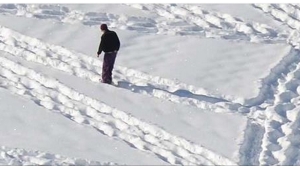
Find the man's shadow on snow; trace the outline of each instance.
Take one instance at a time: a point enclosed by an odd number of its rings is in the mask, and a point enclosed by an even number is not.
[[[171,92],[167,90],[156,87],[150,84],[144,85],[139,85],[133,84],[127,81],[121,81],[118,81],[117,86],[131,91],[135,93],[142,93],[147,92],[145,93],[150,94],[154,92],[154,90],[156,90],[166,92],[173,95],[184,98],[189,98],[212,103],[224,102],[228,102],[230,101],[220,98],[216,98],[203,95],[198,95],[186,90],[180,89],[173,92]]]

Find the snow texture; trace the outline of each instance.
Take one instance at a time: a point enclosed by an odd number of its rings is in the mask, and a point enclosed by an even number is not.
[[[95,5],[49,4],[0,4],[0,11],[0,160],[0,165],[269,165],[300,165],[300,46],[300,4],[294,4],[150,4],[101,4]],[[100,35],[98,26],[103,23],[107,23],[109,27],[117,32],[121,40],[121,47],[113,73],[114,85],[100,84],[102,59],[95,57]]]

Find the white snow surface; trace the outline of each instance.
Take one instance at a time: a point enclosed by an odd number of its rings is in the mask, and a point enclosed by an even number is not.
[[[299,91],[300,77],[299,52],[300,6],[296,4],[88,4],[0,4],[0,165],[300,165],[300,132]],[[98,59],[96,56],[101,34],[98,26],[103,23],[107,23],[111,29],[117,32],[121,41],[121,46],[113,73],[114,85],[100,84],[103,53]]]

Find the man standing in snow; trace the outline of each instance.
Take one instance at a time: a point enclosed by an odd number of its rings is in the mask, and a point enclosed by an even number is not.
[[[102,50],[105,54],[104,55],[102,71],[102,82],[104,83],[111,84],[112,82],[112,72],[117,54],[118,51],[120,47],[120,43],[119,39],[117,35],[114,31],[109,30],[106,24],[102,24],[100,27],[100,28],[103,33],[101,37],[101,40],[97,54],[97,58],[102,52]]]

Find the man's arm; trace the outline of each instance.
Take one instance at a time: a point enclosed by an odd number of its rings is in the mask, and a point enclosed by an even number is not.
[[[98,50],[97,54],[98,58],[101,53],[102,53],[103,49],[104,42],[103,41],[103,37],[102,35],[101,39]]]
[[[120,41],[116,33],[115,32],[116,40],[116,46],[118,52],[120,48]]]

